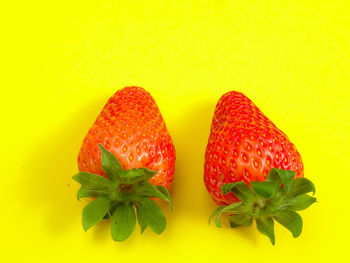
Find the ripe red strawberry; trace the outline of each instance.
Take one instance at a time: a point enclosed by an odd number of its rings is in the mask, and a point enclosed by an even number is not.
[[[114,240],[121,241],[127,239],[134,229],[136,222],[135,207],[137,211],[137,219],[141,227],[141,233],[148,226],[155,232],[159,234],[166,228],[166,220],[162,211],[151,198],[155,197],[172,202],[167,190],[173,179],[175,163],[175,149],[160,112],[152,96],[141,87],[127,87],[118,91],[109,99],[84,139],[78,157],[78,164],[80,172],[72,178],[82,185],[78,193],[78,198],[85,197],[97,197],[83,210],[83,224],[85,231],[103,218],[108,218],[112,216],[112,236]]]
[[[219,214],[217,218],[217,225],[221,226],[219,218],[222,212],[237,213],[230,218],[231,227],[251,224],[253,219],[256,219],[258,230],[269,237],[274,244],[273,223],[272,217],[290,230],[292,224],[299,222],[298,228],[294,225],[292,232],[295,237],[301,233],[301,217],[293,211],[304,209],[315,202],[315,198],[305,195],[307,193],[314,190],[313,184],[303,177],[303,165],[301,157],[296,148],[290,141],[287,136],[272,123],[249,98],[238,92],[232,91],[223,95],[220,99],[215,110],[209,139],[205,155],[204,182],[213,199],[220,207],[214,212],[212,216]],[[289,193],[290,189],[297,192]]]

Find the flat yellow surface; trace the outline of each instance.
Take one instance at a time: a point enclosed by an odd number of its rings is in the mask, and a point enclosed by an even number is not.
[[[349,228],[350,124],[350,5],[345,1],[127,1],[37,1],[9,2],[1,7],[1,131],[1,257],[7,262],[246,262],[316,262],[322,261],[342,262],[349,257],[348,241],[350,234]],[[114,92],[127,85],[138,85],[147,89],[155,98],[173,138],[177,154],[175,179],[171,191],[174,201],[174,212],[166,212],[169,227],[159,237],[148,229],[141,235],[138,227],[129,240],[123,243],[113,242],[109,234],[109,222],[102,222],[85,234],[81,225],[81,212],[86,201],[78,202],[74,196],[79,186],[70,177],[77,172],[76,158],[83,137],[106,101]],[[303,157],[306,176],[315,183],[319,202],[301,213],[304,220],[304,231],[298,239],[293,239],[288,231],[277,225],[275,247],[253,227],[233,230],[208,225],[208,217],[215,206],[202,183],[204,154],[214,107],[220,96],[230,90],[238,90],[249,96],[276,125],[286,133],[295,144]]]

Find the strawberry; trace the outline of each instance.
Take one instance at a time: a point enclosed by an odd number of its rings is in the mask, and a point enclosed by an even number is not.
[[[306,208],[317,200],[305,194],[315,191],[314,184],[303,176],[303,163],[301,157],[296,148],[284,133],[275,126],[260,110],[253,102],[242,93],[232,91],[223,95],[220,99],[215,110],[205,156],[204,181],[207,189],[213,199],[219,205],[210,218],[216,216],[216,226],[221,227],[220,215],[225,212],[230,213],[230,223],[231,227],[251,225],[254,218],[260,232],[269,237],[271,242],[275,244],[274,227],[274,219],[291,231],[294,237],[300,236],[302,228],[302,218],[295,212]]]
[[[80,172],[72,178],[82,185],[77,194],[77,198],[90,197],[95,198],[83,209],[82,220],[83,226],[85,231],[103,219],[112,218],[111,234],[113,239],[117,241],[122,241],[128,238],[134,230],[136,223],[136,216],[142,233],[148,225],[155,233],[159,234],[163,232],[166,226],[166,219],[163,213],[155,201],[158,198],[168,201],[171,207],[171,198],[168,191],[173,179],[175,163],[175,149],[172,141],[160,112],[152,96],[141,87],[126,87],[116,92],[109,100],[84,138],[78,157],[78,165]]]

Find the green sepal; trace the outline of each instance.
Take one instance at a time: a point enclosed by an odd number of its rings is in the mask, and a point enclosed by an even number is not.
[[[245,214],[237,214],[230,216],[229,220],[231,228],[233,228],[241,226],[248,226],[252,225],[253,221],[253,217],[250,216]]]
[[[227,206],[224,206],[223,209],[220,210],[217,217],[215,222],[217,227],[221,228],[222,226],[221,222],[220,217],[223,212],[239,211],[241,210],[240,207],[242,204],[242,202],[235,202],[237,203],[233,203]]]
[[[287,197],[291,197],[300,196],[306,194],[310,192],[314,192],[312,193],[315,194],[315,187],[313,183],[309,180],[305,178],[297,178],[291,183],[289,192],[287,193]]]
[[[272,195],[276,188],[276,182],[268,182],[252,181],[251,184],[252,189],[258,194],[266,198],[268,198]]]
[[[132,233],[135,227],[136,223],[136,216],[134,208],[131,204],[120,203],[116,208],[113,214],[111,230],[111,233],[113,240],[118,241],[123,241],[127,239]]]
[[[110,190],[114,185],[111,181],[99,175],[86,172],[80,172],[78,173],[72,177],[73,179],[74,180],[82,185],[80,189],[78,190],[77,195],[78,201],[80,198],[91,197],[96,197],[106,195],[110,192]]]
[[[303,195],[299,196],[290,198],[283,199],[283,200],[279,208],[282,209],[290,209],[296,211],[298,211],[303,210],[307,208],[315,202],[316,202],[316,198],[312,197],[308,195]]]
[[[272,244],[275,245],[274,225],[274,222],[272,218],[270,217],[264,216],[266,217],[262,217],[256,218],[256,223],[258,231],[269,238]]]
[[[300,216],[296,211],[302,210],[307,208],[317,200],[317,199],[306,194],[310,192],[315,193],[315,188],[313,183],[309,180],[305,178],[294,179],[296,174],[294,171],[283,170],[274,168],[270,170],[265,182],[250,182],[250,186],[243,181],[226,184],[222,185],[222,190],[223,194],[233,193],[241,201],[224,206],[218,207],[209,218],[209,223],[212,218],[216,217],[216,227],[222,227],[220,216],[224,213],[230,213],[230,225],[232,228],[240,226],[251,225],[252,221],[255,220],[259,232],[269,237],[272,244],[275,244],[274,227],[274,219],[293,233],[293,237],[298,237],[302,230],[302,220]]]
[[[84,230],[86,231],[91,227],[101,221],[108,211],[109,211],[110,207],[111,200],[106,196],[101,196],[91,202],[86,206],[84,208],[82,214],[82,222]]]
[[[119,173],[123,170],[121,164],[117,158],[110,152],[104,148],[100,143],[99,146],[101,153],[101,165],[102,169],[107,176],[113,181],[119,181]]]
[[[171,197],[169,192],[168,191],[164,186],[160,185],[156,185],[157,190],[163,194],[166,198],[167,199],[162,199],[168,201],[169,203],[170,211],[174,210],[173,209],[173,206],[172,197]]]
[[[138,217],[139,223],[141,219],[141,223],[140,226],[142,227],[146,226],[150,227],[151,230],[157,234],[161,234],[165,229],[167,224],[165,216],[159,206],[152,200],[148,198],[144,198],[139,200],[139,202],[135,205],[138,207],[138,211],[141,215],[139,219]]]
[[[156,197],[163,200],[168,201],[170,204],[171,202],[171,198],[166,189],[167,188],[165,188],[161,190],[168,194],[164,195],[161,191],[159,191],[157,187],[148,182],[144,182],[140,184],[139,184],[137,188],[135,188],[135,193],[143,197]]]
[[[77,194],[77,199],[80,200],[80,198],[96,197],[106,195],[110,192],[108,190],[100,189],[91,189],[87,187],[82,186],[78,191]]]
[[[295,212],[291,210],[278,210],[274,216],[273,216],[275,220],[288,229],[292,234],[294,238],[298,237],[301,233],[302,232],[303,222],[301,216]]]
[[[296,174],[294,171],[290,170],[284,170],[276,168],[272,168],[269,172],[269,173],[266,180],[268,182],[276,182],[278,186],[281,186],[283,184],[285,189],[288,190],[291,183]]]
[[[107,189],[113,185],[111,181],[107,179],[106,178],[96,174],[85,172],[80,172],[78,173],[72,177],[74,180],[82,185],[92,187],[90,188]]]
[[[166,219],[163,213],[159,207],[151,198],[157,198],[168,201],[172,210],[172,199],[167,189],[162,186],[154,186],[148,181],[158,172],[145,168],[135,168],[128,170],[123,170],[121,164],[113,154],[105,149],[102,145],[99,145],[101,152],[101,161],[102,169],[109,178],[106,178],[100,175],[86,172],[80,172],[73,176],[74,180],[82,185],[77,193],[77,199],[96,197],[96,199],[90,202],[83,210],[83,216],[82,220],[85,231],[103,219],[112,219],[112,228],[111,230],[112,238],[117,241],[122,241],[128,238],[134,229],[136,222],[136,217],[141,229],[141,233],[149,226],[155,233],[159,234],[163,232],[166,227]],[[137,211],[137,217],[135,213],[134,206]]]
[[[222,185],[222,192],[225,194],[229,193],[230,191],[236,195],[240,200],[244,201],[248,201],[254,198],[255,197],[254,193],[251,189],[244,181],[240,181],[240,182],[231,183]]]
[[[137,216],[137,220],[141,230],[141,235],[147,227],[148,226],[147,221],[146,221],[142,212],[141,206],[140,205],[136,205]]]
[[[221,207],[217,207],[212,213],[209,218],[209,219],[208,223],[210,224],[212,219],[220,213],[226,206],[219,206]]]
[[[137,169],[133,168],[129,170],[122,171],[119,173],[121,178],[122,182],[126,184],[134,184],[143,181],[149,181],[157,172],[151,170],[146,168],[139,168]]]

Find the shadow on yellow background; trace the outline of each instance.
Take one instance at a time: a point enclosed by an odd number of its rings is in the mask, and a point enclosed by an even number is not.
[[[62,235],[74,225],[80,224],[80,215],[82,207],[86,201],[78,202],[75,196],[78,186],[71,178],[77,171],[77,156],[80,145],[89,125],[91,125],[100,109],[105,99],[97,99],[83,108],[77,111],[75,115],[69,119],[63,124],[57,124],[50,133],[31,149],[26,159],[27,163],[24,168],[24,174],[22,182],[22,201],[25,206],[42,214],[42,225],[48,233],[56,237]]]
[[[186,112],[181,113],[177,116],[174,131],[173,138],[177,154],[175,176],[171,191],[176,209],[179,216],[188,216],[201,218],[204,214],[208,214],[208,205],[210,209],[215,206],[208,193],[205,187],[203,179],[204,157],[207,142],[210,130],[211,120],[215,107],[215,103],[209,102],[203,103],[195,104]]]

